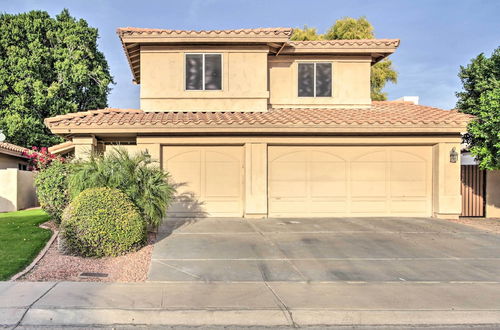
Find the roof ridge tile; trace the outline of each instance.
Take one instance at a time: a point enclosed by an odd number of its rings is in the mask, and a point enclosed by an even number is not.
[[[340,45],[367,45],[367,46],[371,45],[398,46],[400,42],[400,39],[389,39],[347,39],[325,40],[318,40],[296,41],[289,41],[288,44],[292,46],[310,45],[317,46]]]
[[[259,35],[278,34],[282,34],[288,36],[292,34],[294,28],[279,27],[257,28],[239,29],[235,29],[193,30],[164,29],[158,28],[147,28],[127,27],[122,28],[118,28],[116,32],[120,35],[153,34],[184,35],[194,35],[198,36],[203,35],[219,35],[224,34],[228,35],[235,34],[250,34]]]

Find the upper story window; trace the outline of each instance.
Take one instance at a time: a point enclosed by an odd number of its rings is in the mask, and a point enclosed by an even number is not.
[[[185,90],[222,90],[222,54],[186,54],[185,59],[185,68],[186,72],[185,77]]]
[[[332,93],[332,63],[320,62],[315,63],[311,62],[306,63],[298,63],[298,97],[331,97]]]

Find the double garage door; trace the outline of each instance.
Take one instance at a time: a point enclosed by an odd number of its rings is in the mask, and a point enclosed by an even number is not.
[[[425,146],[268,146],[268,216],[273,217],[323,217],[346,216],[431,216],[432,182],[432,148]],[[242,216],[244,212],[244,148],[240,146],[165,146],[163,150],[163,165],[170,173],[177,186],[178,194],[177,200],[168,212],[173,216],[191,216],[195,214],[204,214],[210,216]]]

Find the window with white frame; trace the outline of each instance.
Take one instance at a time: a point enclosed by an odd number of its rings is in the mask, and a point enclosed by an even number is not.
[[[298,63],[298,97],[331,97],[332,93],[332,64],[325,62],[307,62],[307,63]]]
[[[222,90],[222,54],[214,54],[208,53],[206,54],[185,54],[185,90]]]

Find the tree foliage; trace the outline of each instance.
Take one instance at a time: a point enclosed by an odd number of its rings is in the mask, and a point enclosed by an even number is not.
[[[317,29],[315,28],[310,28],[306,25],[304,25],[303,29],[297,28],[293,30],[293,33],[290,40],[301,41],[315,40],[319,40],[323,39],[323,35],[317,33]]]
[[[325,34],[317,34],[316,28],[310,28],[306,26],[302,29],[298,28],[294,29],[291,39],[300,41],[309,40],[332,40],[355,39],[371,39],[375,38],[374,32],[374,28],[369,21],[364,16],[357,19],[349,17],[345,17],[336,21],[328,30]],[[372,100],[387,100],[387,94],[382,91],[387,82],[397,83],[397,79],[398,75],[392,65],[392,61],[387,58],[372,66],[371,75],[371,94]]]
[[[457,107],[463,113],[474,115],[475,119],[470,122],[468,126],[468,132],[464,138],[469,146],[471,152],[480,163],[481,168],[491,170],[496,169],[500,169],[500,47],[498,47],[489,58],[482,53],[472,60],[466,67],[461,66],[459,76],[463,85],[463,90],[457,93],[458,100]]]
[[[336,21],[334,25],[326,32],[324,37],[329,40],[352,39],[371,39],[375,38],[374,33],[374,28],[369,21],[365,17],[361,17],[357,19],[349,17],[346,17]]]
[[[11,143],[26,146],[48,146],[61,141],[59,137],[53,136],[43,123],[44,118],[67,113],[103,107],[107,106],[107,96],[110,90],[109,85],[113,82],[106,59],[97,47],[98,32],[96,28],[89,27],[85,20],[71,17],[69,11],[65,9],[53,19],[46,11],[35,11],[19,14],[0,14],[0,126]]]
[[[372,100],[377,101],[382,101],[387,100],[387,93],[383,92],[383,88],[384,88],[387,82],[397,83],[397,79],[398,75],[396,71],[392,68],[392,61],[386,58],[371,67],[371,96]]]

